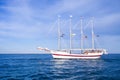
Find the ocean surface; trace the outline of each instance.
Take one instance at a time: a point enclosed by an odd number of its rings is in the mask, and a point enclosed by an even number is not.
[[[51,55],[47,54],[36,54],[32,53],[34,54],[0,54],[0,80],[120,80],[120,54],[113,54],[103,55],[101,59],[92,60],[88,60],[82,59],[83,60],[77,59],[69,59],[71,60],[63,59],[53,59]]]

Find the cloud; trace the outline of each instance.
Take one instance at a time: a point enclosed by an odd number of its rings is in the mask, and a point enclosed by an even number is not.
[[[1,10],[0,17],[0,35],[2,39],[0,41],[2,40],[2,41],[7,38],[11,38],[15,39],[20,40],[24,39],[25,41],[23,42],[27,42],[26,39],[33,40],[40,40],[40,42],[39,43],[35,43],[34,45],[39,44],[43,45],[42,40],[49,40],[47,41],[49,42],[44,45],[50,45],[49,41],[52,40],[56,39],[57,35],[56,33],[57,31],[57,23],[55,26],[54,23],[57,19],[57,15],[61,15],[61,19],[64,20],[69,20],[69,15],[73,15],[73,25],[79,21],[80,20],[80,16],[84,16],[84,19],[87,20],[91,17],[94,16],[95,18],[95,26],[96,32],[100,33],[104,33],[102,34],[108,36],[115,34],[113,35],[117,35],[118,38],[120,34],[119,29],[120,22],[119,24],[120,16],[120,10],[116,8],[120,5],[116,4],[120,2],[118,1],[113,2],[108,0],[107,1],[101,0],[102,1],[90,0],[50,0],[52,1],[46,0],[16,0],[8,1],[10,0],[6,0],[2,2],[6,3],[1,5],[0,6],[0,12]],[[69,23],[68,23],[62,27],[64,33],[69,26]],[[56,45],[54,43],[54,45],[52,47]],[[32,42],[31,40],[30,44]],[[105,4],[110,4],[108,5]]]
[[[119,24],[120,17],[120,13],[114,13],[112,14],[107,14],[101,17],[98,16],[95,20],[97,20],[95,22],[95,26],[97,30],[98,33],[100,33],[100,32],[104,35],[120,35],[119,28],[120,22]]]
[[[1,20],[0,25],[0,31],[1,29],[0,34],[1,32],[0,36],[1,35],[17,38],[29,38],[30,36],[30,38],[34,37],[32,38],[39,36],[36,34],[42,33],[43,33],[43,32],[45,29],[46,28],[42,26],[46,26],[48,26],[42,23],[42,22],[35,19],[34,16],[33,12],[31,11],[33,11],[30,7],[29,3],[28,1],[30,0],[14,0],[11,2],[6,6],[2,7],[2,9],[3,9],[9,12],[9,13],[5,14],[4,16],[5,16],[10,13],[11,13],[8,18],[5,18],[5,20]],[[42,27],[42,30],[41,28]]]
[[[109,14],[105,15],[102,17],[98,17],[98,19],[100,22],[100,24],[103,24],[104,28],[105,26],[108,27],[108,26],[111,27],[109,26],[115,24],[113,23],[118,23],[118,22],[120,19],[120,13],[115,13],[113,14]],[[101,27],[102,27],[103,26],[101,26]]]

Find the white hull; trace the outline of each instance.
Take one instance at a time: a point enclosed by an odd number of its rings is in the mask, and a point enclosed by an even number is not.
[[[72,53],[68,53],[70,52],[66,50],[64,51],[65,50],[61,51],[49,50],[50,49],[38,47],[39,50],[41,50],[51,53],[51,54],[53,58],[64,59],[96,59],[100,58],[103,54],[107,54],[106,50],[104,49],[95,49],[97,50],[87,49],[83,51],[85,52],[78,54],[73,53],[75,54]],[[76,50],[77,50],[77,49],[76,48]]]
[[[78,56],[66,55],[60,55],[52,54],[53,58],[58,59],[97,59],[101,57],[102,56],[97,55],[99,56]]]
[[[52,52],[52,56],[53,58],[62,59],[96,59],[100,58],[103,54],[102,52],[100,53],[95,53],[81,54],[72,54],[65,52]]]

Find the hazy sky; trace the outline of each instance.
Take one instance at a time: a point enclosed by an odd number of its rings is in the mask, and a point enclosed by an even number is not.
[[[18,53],[25,52],[32,52],[30,53],[36,52],[40,52],[35,49],[39,46],[43,47],[47,47],[51,49],[56,49],[57,47],[57,27],[56,22],[58,14],[59,15],[61,15],[61,19],[63,20],[64,26],[64,30],[62,27],[63,33],[69,27],[69,23],[67,23],[69,20],[69,15],[73,15],[72,23],[73,21],[72,25],[75,26],[80,19],[82,15],[84,19],[84,26],[88,24],[90,19],[90,18],[94,16],[95,24],[95,33],[101,37],[97,38],[98,42],[95,44],[100,44],[99,46],[108,50],[108,52],[113,53],[111,52],[119,53],[120,51],[120,0],[0,0],[0,53],[9,52],[20,52]],[[67,32],[64,38],[66,45],[67,47],[68,40],[68,36]],[[79,37],[77,38],[76,36],[76,41],[73,43],[77,46],[79,46]],[[76,29],[72,30],[79,34],[79,28],[73,27]],[[88,42],[89,44],[90,37],[88,37]],[[86,31],[89,31],[88,28],[87,26]],[[87,45],[87,42],[84,44]],[[78,43],[75,42],[78,41]]]

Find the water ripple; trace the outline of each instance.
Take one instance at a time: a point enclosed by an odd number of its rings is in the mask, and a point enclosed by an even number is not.
[[[115,56],[110,59],[110,55],[109,54],[109,59],[105,58],[104,59],[90,60],[81,60],[75,59],[77,60],[69,59],[57,59],[47,58],[46,55],[42,55],[42,54],[40,55],[4,55],[0,56],[0,79],[3,80],[120,80],[120,63],[118,55],[117,54],[117,59],[115,59]]]

